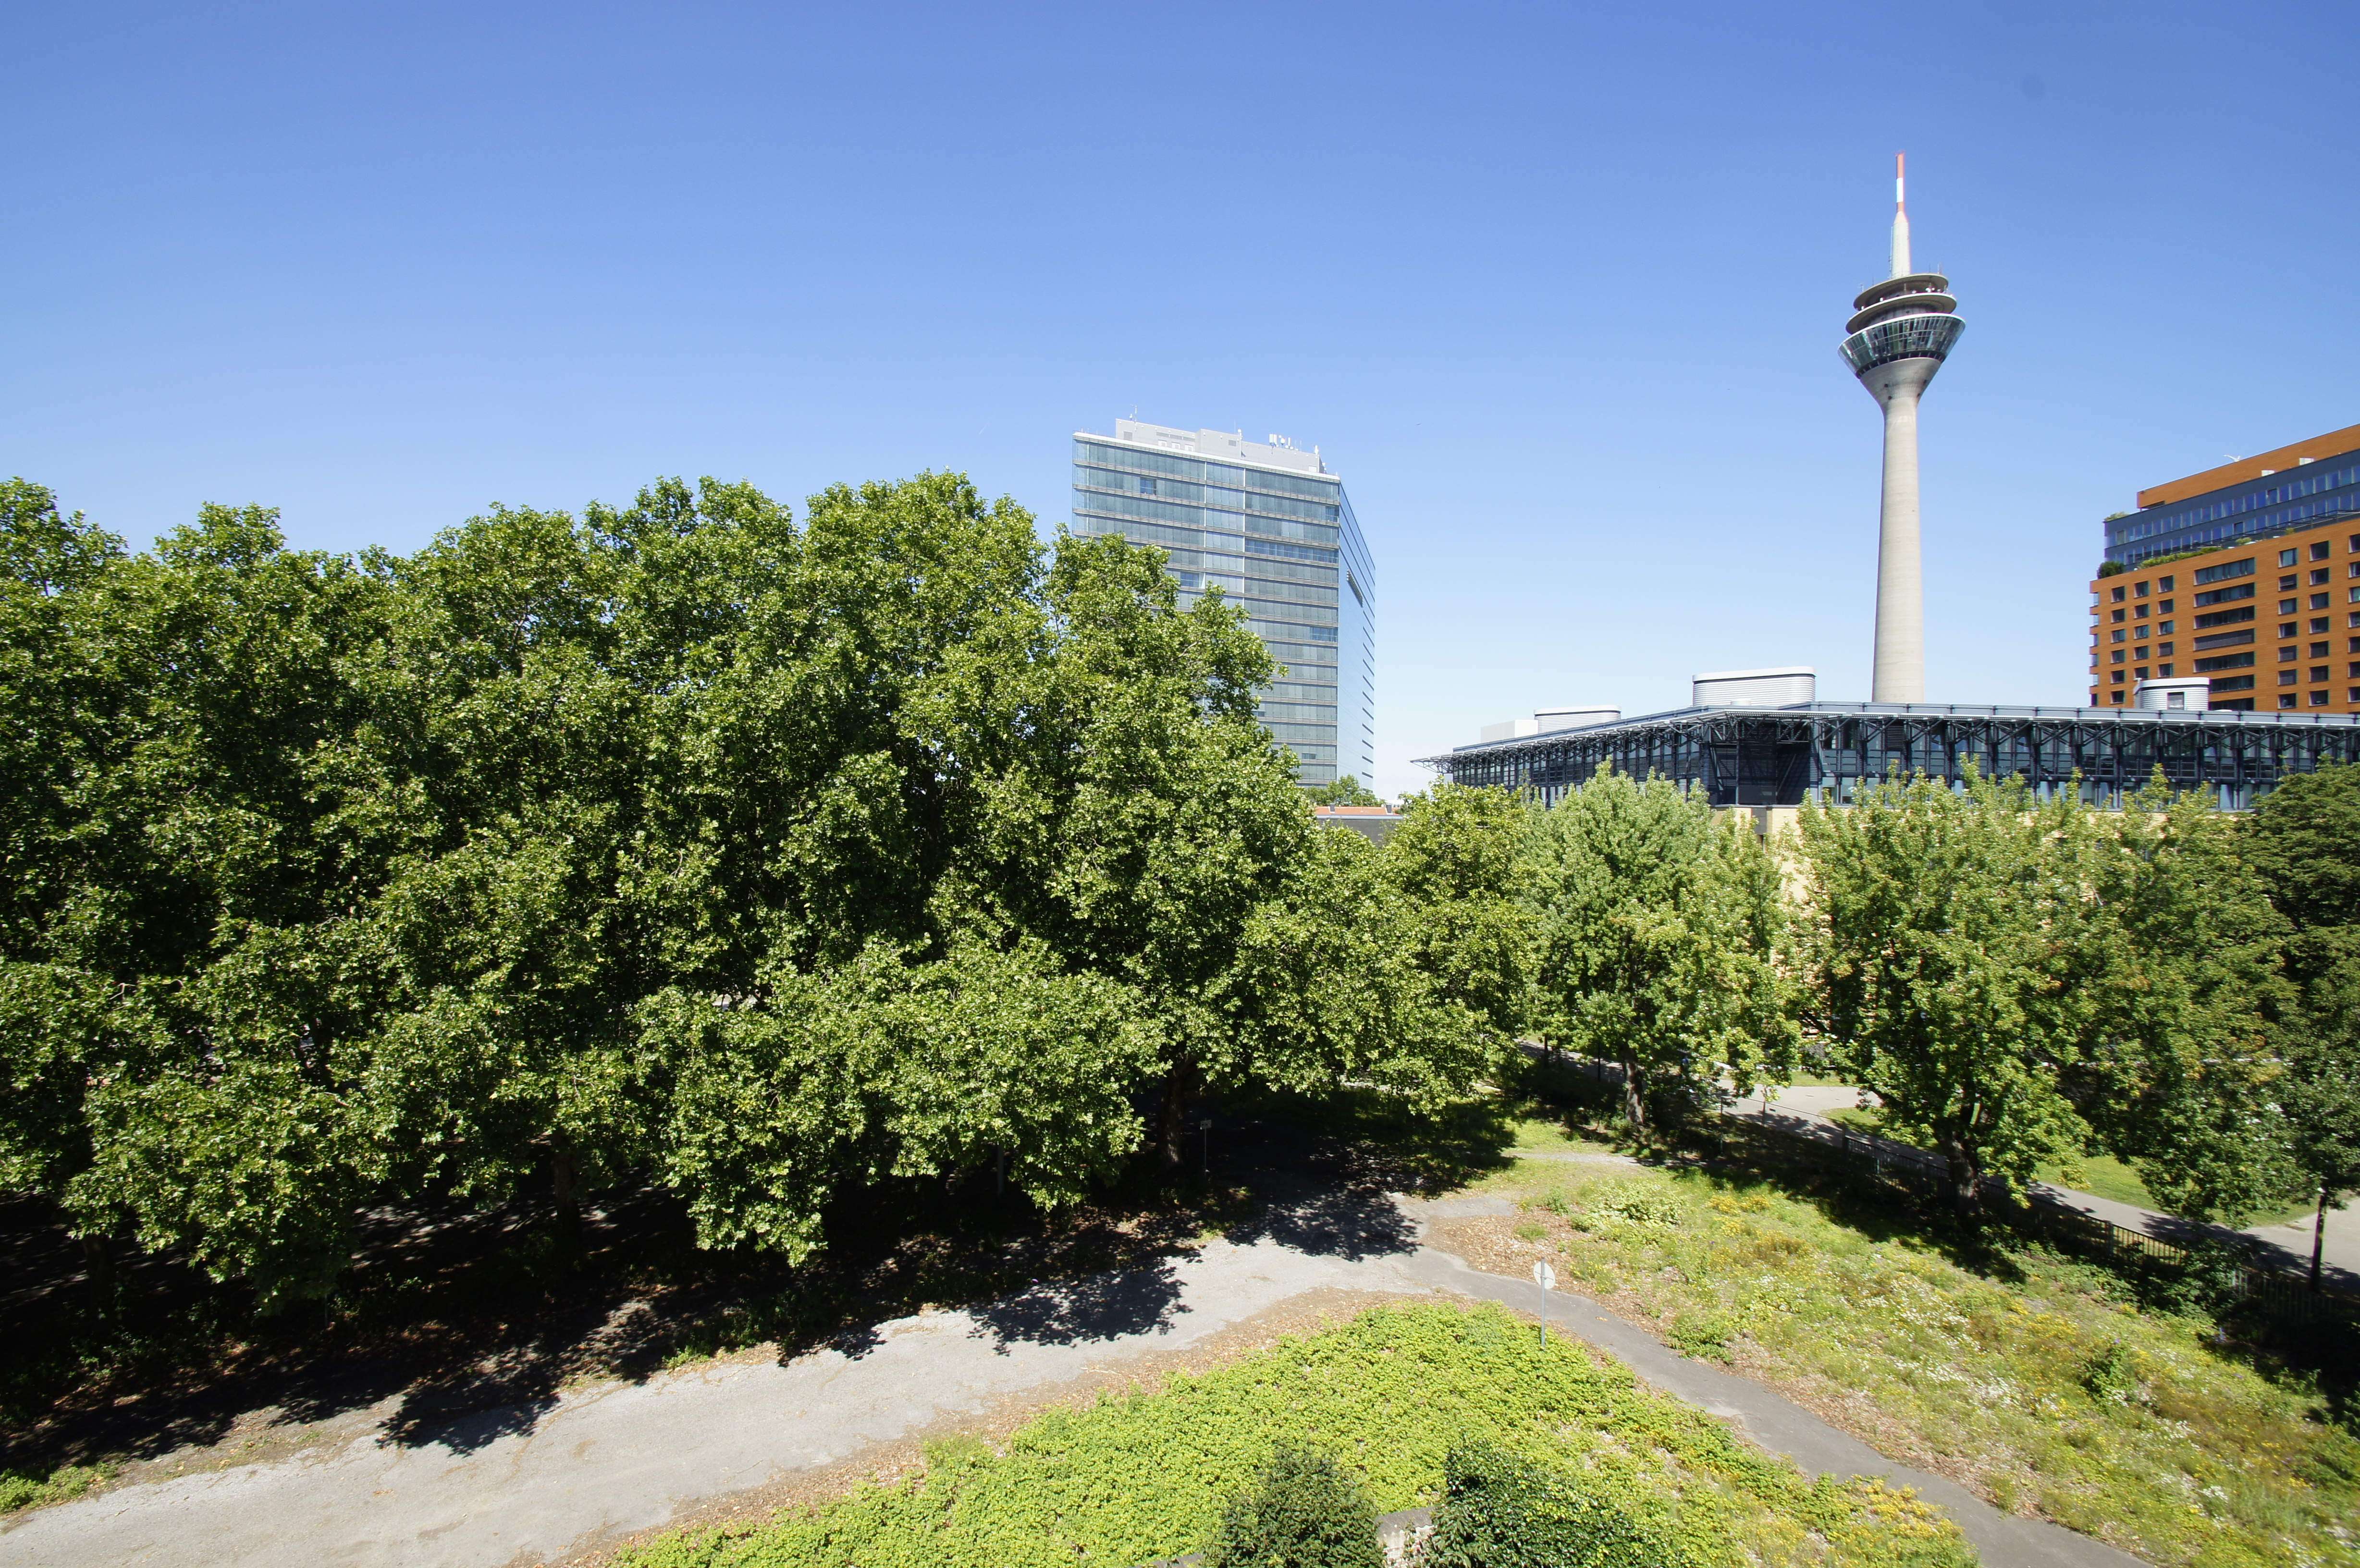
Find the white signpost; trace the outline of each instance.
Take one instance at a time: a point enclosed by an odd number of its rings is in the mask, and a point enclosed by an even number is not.
[[[1540,1291],[1540,1334],[1542,1342],[1546,1343],[1546,1293],[1554,1287],[1556,1280],[1553,1269],[1546,1261],[1535,1262],[1532,1272]]]

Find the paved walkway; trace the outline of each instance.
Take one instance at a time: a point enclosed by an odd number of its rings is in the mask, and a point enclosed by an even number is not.
[[[1032,1291],[974,1312],[943,1312],[886,1323],[855,1353],[825,1349],[788,1363],[735,1361],[568,1391],[536,1421],[497,1409],[415,1447],[392,1439],[380,1410],[374,1427],[333,1448],[279,1461],[137,1485],[22,1516],[0,1536],[0,1564],[49,1568],[316,1568],[322,1563],[388,1568],[488,1568],[563,1556],[577,1543],[655,1528],[687,1506],[837,1463],[872,1444],[908,1437],[946,1419],[981,1413],[1011,1394],[1049,1387],[1144,1354],[1184,1348],[1291,1298],[1323,1288],[1420,1290],[1393,1262],[1317,1253],[1267,1236],[1244,1247],[1220,1241],[1163,1265]]]
[[[1242,1241],[1219,1241],[1157,1266],[1040,1287],[978,1310],[929,1314],[884,1323],[853,1351],[820,1350],[785,1365],[731,1362],[569,1392],[536,1420],[497,1409],[415,1446],[397,1442],[385,1428],[390,1408],[344,1443],[289,1458],[133,1486],[20,1516],[0,1529],[0,1565],[53,1568],[317,1567],[506,1568],[663,1524],[688,1508],[826,1465],[1020,1394],[1191,1345],[1306,1291],[1452,1292],[1533,1309],[1533,1284],[1483,1273],[1420,1241],[1426,1217],[1509,1212],[1505,1199],[1476,1197],[1349,1210],[1329,1199],[1271,1215]],[[1876,1475],[1916,1488],[1953,1513],[1992,1568],[2130,1568],[2138,1560],[2050,1524],[2001,1514],[1951,1482],[1896,1465],[1770,1390],[1668,1350],[1649,1334],[1580,1296],[1554,1295],[1551,1322],[1626,1362],[1647,1382],[1733,1421],[1752,1439],[1815,1474]]]
[[[1790,1457],[1810,1475],[1875,1475],[1911,1488],[1949,1510],[1975,1546],[1986,1568],[2138,1568],[2143,1560],[2051,1523],[2002,1513],[1952,1481],[1893,1462],[1865,1444],[1763,1386],[1673,1351],[1646,1331],[1583,1296],[1556,1291],[1551,1295],[1551,1328],[1569,1332],[1628,1364],[1643,1381],[1732,1421],[1758,1445]],[[1474,1270],[1451,1254],[1422,1247],[1405,1269],[1411,1278],[1442,1290],[1500,1301],[1525,1312],[1535,1310],[1537,1292],[1533,1283]],[[1446,1202],[1430,1207],[1440,1212],[1482,1212]]]
[[[2041,1182],[2038,1189],[2051,1200],[2132,1230],[2173,1242],[2184,1242],[2208,1235],[2225,1237],[2239,1234],[2263,1243],[2278,1267],[2307,1272],[2312,1247],[2312,1218],[2308,1215],[2291,1224],[2251,1226],[2241,1233]],[[1847,1086],[1794,1086],[1777,1089],[1768,1097],[1751,1096],[1736,1103],[1730,1113],[1766,1122],[1788,1115],[1832,1127],[1830,1112],[1860,1105],[1863,1092]],[[2360,1290],[2360,1208],[2348,1204],[2328,1211],[2322,1253],[2323,1270],[2330,1281],[2348,1290]],[[1879,1139],[1896,1150],[1907,1147]]]

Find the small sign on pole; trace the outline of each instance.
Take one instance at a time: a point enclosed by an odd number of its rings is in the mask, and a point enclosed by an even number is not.
[[[1546,1261],[1536,1261],[1532,1269],[1533,1276],[1540,1290],[1540,1336],[1543,1343],[1546,1341],[1546,1294],[1557,1283],[1552,1267]]]

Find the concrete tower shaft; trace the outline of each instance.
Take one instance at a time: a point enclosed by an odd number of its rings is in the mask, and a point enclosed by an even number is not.
[[[1847,364],[1884,412],[1885,430],[1872,701],[1912,702],[1924,700],[1924,641],[1917,412],[1921,397],[1963,330],[1945,276],[1912,270],[1901,162],[1897,160],[1890,277],[1858,294],[1841,349]]]

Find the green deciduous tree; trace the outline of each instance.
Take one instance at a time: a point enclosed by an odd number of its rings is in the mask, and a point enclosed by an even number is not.
[[[2091,824],[2068,799],[2037,802],[2020,781],[1970,777],[1963,789],[1924,779],[1868,788],[1851,808],[1806,808],[1799,818],[1811,901],[1808,953],[1817,1024],[1852,1080],[1879,1095],[1893,1128],[1936,1149],[1948,1160],[1953,1202],[1964,1212],[1977,1205],[1980,1180],[1992,1173],[2028,1181],[2040,1163],[2084,1144],[2090,1130],[2066,1094],[2066,1074],[2081,1063],[2098,1000],[2072,985],[2076,948],[2092,929],[2078,864],[2089,857]]]
[[[1375,807],[1385,804],[1382,798],[1360,783],[1355,776],[1348,774],[1323,784],[1305,787],[1305,797],[1316,805]]]
[[[1647,1129],[1650,1100],[1667,1094],[1682,1105],[1701,1101],[1726,1085],[1739,1092],[1791,1062],[1794,1029],[1777,953],[1786,919],[1776,865],[1745,817],[1717,824],[1702,797],[1655,779],[1644,783],[1603,771],[1534,819],[1527,844],[1525,897],[1535,925],[1541,1031],[1551,1044],[1622,1064],[1627,1116],[1635,1128]]]
[[[2285,781],[2253,811],[2241,846],[2292,931],[2287,945],[2287,971],[2300,996],[2278,1037],[2286,1070],[2272,1093],[2285,1117],[2289,1152],[2315,1205],[2312,1277],[2316,1284],[2326,1208],[2360,1192],[2360,766],[2336,766]]]
[[[2174,1214],[2235,1220],[2276,1204],[2297,1184],[2277,1105],[2284,1075],[2274,1024],[2289,1016],[2296,997],[2278,973],[2286,928],[2241,852],[2239,822],[2214,808],[2208,792],[2173,795],[2158,777],[2115,812],[2089,812],[2087,921],[2069,984],[2096,1000],[2085,1066],[2065,1075],[2068,1091],[2102,1148],[2137,1165],[2147,1187]]]
[[[329,1289],[366,1204],[552,1192],[562,1224],[601,1184],[648,1176],[676,1190],[707,1244],[809,1253],[833,1195],[862,1183],[995,1167],[1042,1203],[1070,1203],[1151,1138],[1174,1156],[1189,1101],[1208,1087],[1374,1078],[1426,1098],[1463,1091],[1496,1053],[1502,942],[1473,941],[1498,914],[1497,864],[1382,854],[1320,832],[1254,704],[1273,667],[1240,615],[1214,595],[1183,612],[1160,553],[1110,539],[1037,540],[1031,517],[948,474],[820,494],[803,524],[748,485],[661,481],[624,507],[491,511],[406,557],[288,551],[268,512],[220,508],[136,555],[21,481],[0,492],[0,675],[17,722],[0,741],[0,1178],[56,1199],[85,1235],[176,1248],[277,1305]]]
[[[1807,953],[1815,1022],[1848,1075],[1880,1096],[1891,1127],[1945,1156],[1955,1205],[1971,1213],[1986,1175],[2027,1183],[2043,1162],[2100,1148],[2138,1162],[2153,1185],[2191,1214],[2234,1214],[2268,1200],[2281,1178],[2263,1092],[2275,1071],[2267,1029],[2278,924],[2233,851],[2230,827],[2196,798],[2174,798],[2158,783],[2114,813],[2088,809],[2071,793],[2037,800],[2020,779],[1991,780],[1971,771],[1961,788],[1922,779],[1872,787],[1851,808],[1807,808],[1800,819],[1810,904]]]

